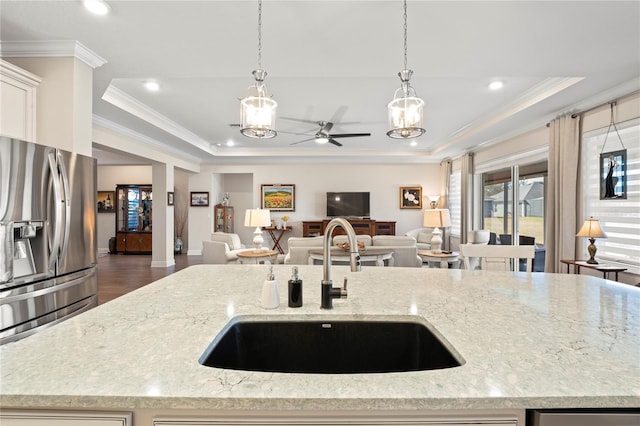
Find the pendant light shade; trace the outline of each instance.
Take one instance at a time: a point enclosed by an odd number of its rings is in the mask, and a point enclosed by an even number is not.
[[[258,138],[271,138],[277,135],[275,128],[275,123],[277,102],[271,98],[267,90],[264,80],[267,74],[266,71],[260,69],[252,71],[256,81],[255,85],[249,87],[247,94],[241,101],[241,133],[247,137]]]
[[[398,73],[401,80],[401,87],[395,91],[394,98],[388,105],[388,115],[390,130],[386,133],[389,137],[397,139],[405,139],[418,137],[426,132],[423,126],[423,113],[424,101],[417,96],[415,91],[410,84],[410,79],[413,71],[407,68],[407,5],[406,0],[404,2],[404,69]]]
[[[396,90],[393,100],[388,105],[388,111],[389,125],[391,129],[386,134],[392,138],[415,138],[426,132],[422,126],[424,101],[416,96],[415,90],[411,87],[409,80],[413,71],[406,69],[397,74],[401,77],[402,84],[400,88]]]
[[[262,39],[261,35],[262,17],[262,1],[258,0],[258,68],[252,72],[256,82],[255,85],[249,87],[246,95],[241,101],[241,133],[247,137],[256,138],[272,138],[276,136],[275,125],[277,102],[270,97],[264,81],[268,73],[261,68],[261,53]]]

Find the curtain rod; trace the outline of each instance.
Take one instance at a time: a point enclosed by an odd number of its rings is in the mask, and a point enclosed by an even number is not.
[[[611,104],[615,105],[622,99],[633,96],[640,93],[640,89],[635,91],[618,98],[611,100],[589,108],[585,110],[575,113],[571,114],[571,118],[574,119],[581,115]],[[546,128],[550,126],[550,122],[546,124]]]

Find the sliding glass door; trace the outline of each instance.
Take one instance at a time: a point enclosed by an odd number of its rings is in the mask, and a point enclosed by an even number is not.
[[[510,167],[482,173],[482,228],[492,232],[490,244],[519,245],[536,245],[536,255],[534,262],[534,271],[543,271],[545,251],[544,244],[545,216],[545,191],[547,171],[547,161],[524,165],[515,165]]]

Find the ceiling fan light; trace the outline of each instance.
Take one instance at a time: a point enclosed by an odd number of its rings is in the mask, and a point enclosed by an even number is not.
[[[256,80],[256,84],[249,87],[247,95],[240,101],[241,105],[241,133],[245,136],[253,138],[272,138],[276,136],[275,125],[277,102],[269,96],[266,86],[263,81],[266,76],[266,72],[262,70],[255,70],[253,73]]]
[[[315,138],[315,142],[320,144],[324,144],[328,143],[329,139],[328,137],[324,136],[316,136]]]

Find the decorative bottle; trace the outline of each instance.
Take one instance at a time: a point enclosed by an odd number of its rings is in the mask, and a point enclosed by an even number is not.
[[[303,303],[302,292],[302,281],[299,277],[298,271],[298,267],[294,266],[292,270],[292,276],[288,283],[288,307],[301,307]]]
[[[267,309],[275,309],[279,307],[279,293],[278,286],[273,273],[273,268],[271,265],[267,278],[264,282],[262,287],[261,304],[262,308]]]

